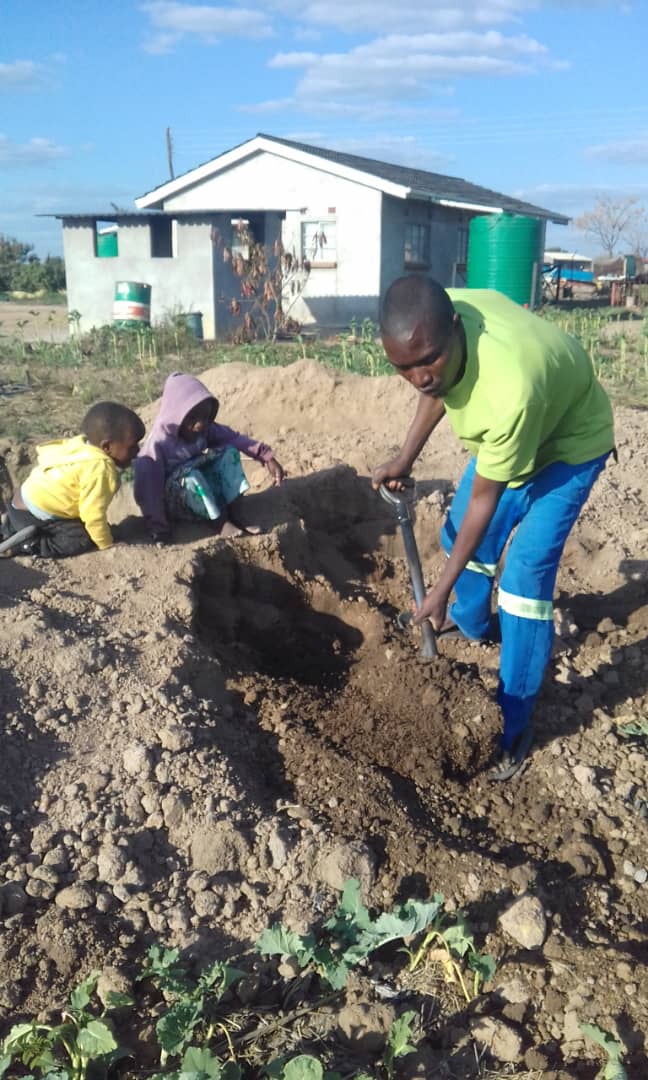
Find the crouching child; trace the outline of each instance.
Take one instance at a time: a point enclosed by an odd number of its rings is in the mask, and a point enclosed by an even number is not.
[[[136,456],[145,431],[143,423],[137,414],[123,405],[112,402],[100,402],[91,407],[83,420],[80,435],[43,444],[37,447],[37,463],[19,489],[15,491],[7,510],[4,532],[9,537],[30,526],[36,527],[36,533],[18,547],[11,550],[14,555],[28,554],[46,558],[66,557],[112,546],[113,537],[107,518],[108,507],[120,485],[120,471],[128,467]]]
[[[240,452],[264,464],[275,485],[280,485],[285,473],[269,446],[222,424],[214,423],[220,403],[198,379],[184,373],[173,373],[166,379],[158,415],[135,463],[135,497],[141,509],[151,537],[155,542],[166,542],[171,538],[172,521],[201,519],[210,522],[215,532],[225,538],[260,532],[257,526],[243,524],[240,515],[242,496],[249,487],[240,459]]]

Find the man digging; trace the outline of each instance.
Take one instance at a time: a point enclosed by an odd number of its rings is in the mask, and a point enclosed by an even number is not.
[[[518,772],[533,742],[532,712],[551,653],[554,631],[552,598],[559,563],[567,537],[614,445],[612,410],[607,395],[595,377],[589,357],[575,338],[492,290],[446,290],[429,278],[406,276],[395,280],[385,296],[381,321],[383,344],[390,363],[419,392],[417,411],[398,456],[375,469],[372,485],[398,488],[398,477],[407,476],[432,432],[446,413],[454,433],[473,456],[460,482],[440,537],[448,561],[414,616],[415,624],[429,619],[437,632],[481,641],[502,637],[497,699],[504,719],[500,758],[490,776],[504,781]],[[491,595],[499,560],[514,529],[499,584],[498,601],[499,627],[491,614]],[[455,600],[447,617],[449,597],[454,588]]]

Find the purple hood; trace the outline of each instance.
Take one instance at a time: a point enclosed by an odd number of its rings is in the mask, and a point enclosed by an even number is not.
[[[200,381],[191,375],[175,372],[168,376],[165,382],[158,415],[134,465],[135,474],[134,493],[150,531],[156,533],[165,533],[170,530],[164,502],[164,490],[167,477],[179,464],[183,464],[202,453],[209,447],[233,446],[241,452],[259,461],[266,462],[274,456],[270,447],[224,425],[211,423],[199,437],[190,441],[180,438],[178,431],[187,413],[203,400],[217,400]]]

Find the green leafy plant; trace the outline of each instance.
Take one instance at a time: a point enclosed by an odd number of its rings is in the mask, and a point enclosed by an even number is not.
[[[394,1065],[396,1060],[416,1051],[416,1047],[410,1043],[412,1036],[412,1024],[416,1015],[414,1011],[407,1011],[394,1021],[391,1027],[383,1059],[383,1064],[388,1080],[392,1080],[395,1072]]]
[[[622,737],[627,738],[648,738],[648,719],[642,718],[636,720],[630,721],[619,725],[617,730]]]
[[[586,1037],[604,1050],[609,1060],[598,1075],[603,1080],[628,1080],[628,1076],[622,1062],[624,1049],[621,1043],[615,1040],[613,1036],[596,1025],[583,1023],[579,1025],[581,1030]]]
[[[242,1074],[238,1065],[230,1061],[224,1063],[207,1048],[189,1047],[185,1052],[179,1069],[171,1072],[157,1073],[150,1080],[240,1080]]]
[[[443,953],[442,960],[446,976],[449,981],[458,981],[465,998],[469,1002],[478,994],[481,983],[487,981],[493,977],[496,967],[494,958],[487,954],[479,954],[475,948],[474,938],[463,915],[459,912],[454,920],[450,923],[448,914],[442,910],[443,897],[437,895],[439,902],[439,910],[430,929],[426,934],[418,948],[413,950],[405,949],[409,959],[409,969],[414,972],[428,957],[432,946],[439,945]],[[473,973],[472,993],[470,993],[459,961],[463,961],[468,970]]]
[[[351,878],[345,885],[340,905],[318,934],[299,935],[278,924],[266,930],[257,941],[256,948],[262,955],[294,956],[302,970],[312,969],[334,989],[341,989],[346,983],[350,968],[365,960],[372,952],[391,941],[411,936],[425,929],[437,916],[443,898],[437,897],[427,903],[410,900],[390,912],[381,914],[375,921],[361,902],[359,882]]]
[[[289,1060],[285,1058],[278,1059],[264,1068],[262,1075],[272,1080],[342,1080],[340,1072],[326,1071],[317,1059],[309,1055],[300,1055]]]
[[[159,945],[152,945],[147,955],[147,964],[138,978],[149,979],[161,990],[170,1006],[156,1024],[156,1032],[161,1051],[161,1063],[165,1064],[168,1058],[182,1053],[199,1030],[202,1037],[200,1042],[207,1045],[218,1029],[229,1039],[227,1028],[214,1016],[213,1008],[231,986],[244,977],[245,973],[218,960],[202,971],[197,979],[193,979],[179,960],[179,950],[167,949]],[[188,1080],[180,1071],[182,1080]]]
[[[106,1069],[127,1053],[118,1046],[106,1014],[112,1009],[132,1004],[132,1000],[125,995],[110,993],[108,1006],[98,1016],[92,1000],[100,975],[100,971],[94,971],[70,994],[69,1005],[62,1013],[62,1022],[57,1025],[40,1024],[35,1021],[14,1025],[2,1043],[0,1054],[0,1077],[6,1076],[12,1062],[18,1062],[35,1071],[35,1075],[50,1080],[85,1080],[90,1064]]]

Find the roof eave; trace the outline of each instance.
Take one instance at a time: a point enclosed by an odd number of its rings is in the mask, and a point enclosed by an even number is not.
[[[406,186],[392,182],[369,173],[322,158],[317,155],[289,147],[266,136],[255,136],[254,138],[198,167],[136,199],[135,204],[140,209],[159,207],[167,199],[192,186],[236,164],[252,154],[261,151],[265,151],[294,162],[316,167],[320,170],[399,198],[407,198],[409,190]]]

